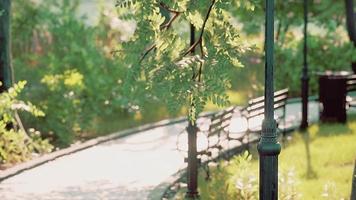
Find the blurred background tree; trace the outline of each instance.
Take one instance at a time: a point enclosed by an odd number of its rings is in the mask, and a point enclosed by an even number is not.
[[[13,14],[13,49],[14,65],[17,80],[28,80],[28,89],[24,93],[23,98],[33,101],[47,114],[44,118],[34,119],[24,115],[25,126],[42,130],[46,137],[51,138],[54,143],[60,146],[70,145],[76,138],[89,137],[96,131],[98,123],[102,120],[108,120],[104,117],[128,117],[127,110],[121,107],[123,99],[120,92],[120,85],[124,77],[125,69],[117,60],[112,59],[110,37],[120,36],[120,31],[110,29],[110,21],[106,21],[110,16],[101,13],[99,26],[87,26],[83,17],[77,16],[79,1],[66,0],[37,2],[25,0],[14,1],[14,9],[18,11]]]
[[[12,67],[10,59],[10,33],[11,5],[11,1],[9,0],[5,0],[0,2],[0,37],[1,41],[0,52],[0,82],[4,83],[0,86],[0,92],[6,91],[7,89],[11,87],[12,83],[13,76],[12,73]]]
[[[309,0],[309,32],[310,36],[308,40],[309,49],[308,53],[309,65],[309,69],[312,76],[310,82],[310,86],[312,94],[317,94],[318,88],[316,72],[322,72],[326,70],[351,70],[351,63],[356,60],[356,52],[355,48],[348,38],[346,27],[346,19],[345,2],[341,1],[325,0]],[[275,38],[276,42],[275,71],[276,85],[277,89],[288,86],[293,96],[300,96],[300,80],[303,63],[303,36],[302,32],[303,22],[303,2],[294,0],[276,2],[276,16],[275,23],[276,33]],[[263,45],[262,34],[264,12],[263,1],[257,1],[258,5],[253,14],[240,9],[235,10],[237,20],[240,22],[245,35],[256,40],[259,47],[257,58],[262,56]],[[263,65],[259,62],[257,66],[249,65],[263,70]],[[263,80],[261,74],[257,80]],[[257,41],[256,38],[261,38]],[[254,20],[251,20],[252,16]]]

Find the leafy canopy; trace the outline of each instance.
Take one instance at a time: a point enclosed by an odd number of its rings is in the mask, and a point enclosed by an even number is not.
[[[249,10],[254,10],[254,3],[250,1],[201,0],[197,1],[181,0],[153,0],[141,1],[125,0],[117,2],[119,16],[136,21],[136,31],[129,40],[118,47],[117,53],[124,61],[130,69],[124,84],[126,95],[131,97],[130,101],[138,105],[147,100],[156,100],[166,104],[171,111],[176,112],[186,105],[189,105],[189,117],[191,121],[195,120],[197,115],[202,111],[207,101],[211,101],[220,106],[226,106],[229,102],[225,90],[231,87],[230,78],[231,70],[242,66],[240,59],[244,52],[250,49],[239,36],[238,30],[234,23],[234,19],[229,11],[232,6],[239,7]],[[195,27],[195,41],[190,44],[189,33],[189,23]]]

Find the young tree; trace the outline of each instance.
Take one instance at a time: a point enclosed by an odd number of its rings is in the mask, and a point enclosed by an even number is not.
[[[243,53],[248,49],[240,38],[238,31],[233,24],[234,20],[230,11],[231,6],[243,7],[250,10],[254,8],[254,4],[250,1],[200,0],[196,1],[184,0],[151,0],[145,1],[126,0],[118,2],[118,6],[131,9],[129,15],[137,24],[136,30],[130,41],[122,44],[118,52],[130,69],[125,84],[124,82],[126,95],[133,97],[130,102],[140,105],[148,99],[159,101],[167,105],[171,111],[176,112],[187,106],[189,123],[187,128],[188,136],[188,187],[187,198],[194,198],[198,197],[197,186],[197,164],[196,135],[197,131],[196,122],[197,117],[209,100],[220,106],[228,105],[229,101],[226,91],[231,85],[230,81],[231,70],[237,67],[242,67],[240,60]],[[169,13],[164,15],[161,13]]]
[[[240,60],[241,56],[248,48],[240,38],[238,31],[234,25],[230,7],[235,6],[253,10],[254,4],[250,1],[234,1],[212,0],[208,1],[202,0],[198,1],[180,0],[157,0],[143,1],[125,0],[118,2],[118,6],[128,8],[130,13],[126,15],[137,22],[136,30],[130,41],[123,43],[117,51],[130,69],[125,84],[125,90],[128,96],[134,97],[130,101],[139,105],[147,99],[159,101],[166,104],[171,111],[178,111],[185,106],[190,108],[188,114],[190,121],[194,123],[198,115],[209,100],[220,106],[229,104],[228,97],[225,92],[230,86],[230,70],[242,66]],[[189,44],[189,24],[193,25],[196,29],[197,36],[194,43]],[[162,16],[162,11],[170,13],[168,15]]]

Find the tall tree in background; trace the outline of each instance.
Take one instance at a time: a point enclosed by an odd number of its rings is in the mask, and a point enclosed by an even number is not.
[[[10,50],[10,27],[11,5],[11,0],[0,0],[0,80],[2,84],[0,88],[0,92],[2,92],[12,86],[12,71],[11,67]]]
[[[355,6],[353,0],[345,0],[346,12],[346,14],[347,28],[350,39],[356,47],[356,14],[354,6]]]
[[[351,41],[354,45],[356,48],[356,17],[355,6],[356,6],[353,1],[355,0],[345,0],[346,12],[346,20],[348,33]],[[356,72],[356,62],[353,62],[352,65],[353,71]]]

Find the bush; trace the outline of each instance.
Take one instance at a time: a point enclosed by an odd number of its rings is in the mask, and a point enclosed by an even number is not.
[[[204,184],[201,184],[200,191],[203,200],[227,199],[252,200],[258,199],[259,194],[258,189],[258,173],[257,169],[253,168],[252,161],[252,156],[247,152],[242,154],[231,159],[229,165],[224,165],[224,161],[220,163],[220,167],[217,167],[212,173],[212,179]],[[296,186],[298,182],[295,176],[294,170],[289,170],[285,171],[281,170],[279,174],[279,200],[295,200],[300,199],[300,195],[297,191]],[[201,182],[205,182],[202,179]]]
[[[18,96],[21,92],[25,86],[26,82],[20,82],[16,84],[6,92],[0,93],[0,111],[1,115],[0,120],[0,165],[6,164],[10,165],[16,163],[24,161],[32,157],[34,153],[41,154],[50,152],[52,148],[48,141],[41,138],[40,132],[31,129],[29,135],[22,129],[17,118],[17,111],[24,111],[29,113],[34,116],[43,117],[44,113],[29,102],[25,102],[18,100]]]
[[[17,78],[28,79],[29,87],[23,96],[27,99],[38,103],[39,107],[47,113],[45,117],[39,119],[35,119],[24,116],[25,125],[33,124],[34,127],[44,133],[46,137],[51,137],[57,146],[66,146],[72,143],[75,139],[88,136],[94,131],[98,121],[103,117],[115,114],[128,117],[127,109],[122,108],[127,102],[120,92],[121,85],[125,72],[123,65],[113,58],[110,53],[114,44],[106,39],[107,35],[114,37],[120,35],[119,31],[114,32],[109,30],[110,16],[102,16],[102,22],[97,26],[89,26],[75,14],[79,1],[75,0],[44,1],[37,3],[26,0],[14,1],[14,7],[13,26],[13,42],[14,66]]]
[[[356,49],[353,44],[343,40],[343,38],[333,32],[328,32],[324,35],[308,35],[308,64],[310,80],[310,89],[312,94],[317,94],[318,90],[318,78],[317,73],[326,71],[327,70],[341,71],[342,70],[351,71],[351,61],[356,61]],[[282,88],[288,86],[293,95],[295,96],[300,94],[301,86],[301,79],[303,64],[303,39],[297,40],[295,34],[291,33],[290,34],[283,45],[276,45],[276,61],[275,65],[276,75],[276,88]]]

